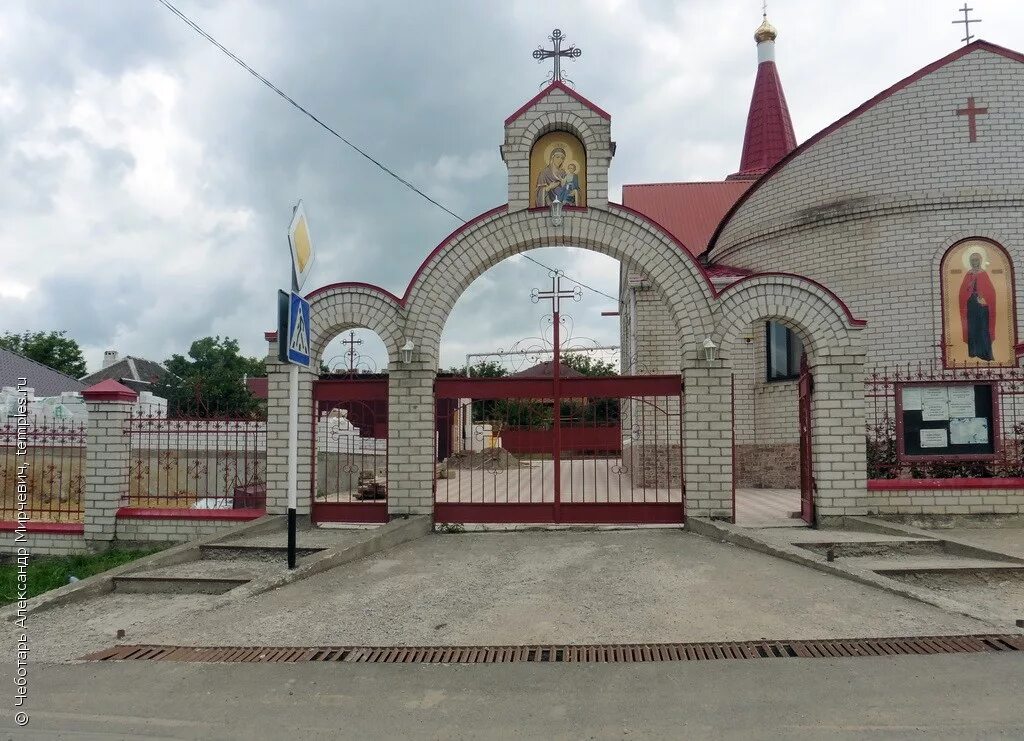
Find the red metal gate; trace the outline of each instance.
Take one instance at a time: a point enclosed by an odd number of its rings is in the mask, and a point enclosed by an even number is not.
[[[680,375],[658,376],[582,378],[438,378],[435,385],[439,431],[447,431],[451,454],[439,447],[435,488],[435,519],[439,522],[476,523],[495,522],[552,523],[683,523],[682,383]]]
[[[801,518],[809,524],[814,524],[814,498],[816,485],[813,473],[812,444],[812,412],[813,378],[804,356],[801,361],[798,389],[799,405],[800,462]]]
[[[314,383],[313,466],[311,500],[313,522],[387,522],[388,394],[388,379],[384,377],[319,380]]]

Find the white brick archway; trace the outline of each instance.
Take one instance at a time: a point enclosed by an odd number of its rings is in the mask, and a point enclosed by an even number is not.
[[[724,290],[718,298],[716,335],[723,350],[723,365],[731,369],[730,353],[740,335],[753,324],[771,321],[781,323],[797,333],[803,342],[815,387],[812,409],[812,466],[816,483],[815,510],[819,522],[854,514],[866,514],[857,501],[864,496],[866,481],[866,462],[864,424],[864,322],[855,319],[846,305],[830,291],[814,281],[790,274],[761,274],[740,280]]]
[[[851,514],[858,485],[863,486],[863,444],[860,326],[842,302],[822,286],[798,276],[762,275],[748,277],[717,294],[697,260],[656,224],[626,208],[609,203],[609,208],[566,209],[562,225],[554,227],[546,210],[496,208],[477,217],[444,240],[423,262],[402,298],[367,284],[339,283],[311,292],[314,355],[319,359],[330,339],[351,328],[365,327],[379,334],[389,351],[389,407],[388,509],[391,515],[430,514],[433,510],[435,407],[433,388],[444,326],[459,297],[476,278],[508,257],[542,246],[573,246],[600,252],[639,267],[666,300],[666,308],[677,329],[675,350],[685,387],[684,435],[687,516],[730,517],[733,491],[731,369],[727,352],[712,364],[703,359],[701,344],[709,336],[725,351],[743,328],[763,318],[781,321],[808,338],[821,400],[816,438],[823,456],[814,466],[828,490],[819,501],[822,515]],[[268,440],[268,510],[283,511],[285,430],[286,374],[271,356],[268,365],[270,396]],[[309,491],[313,373],[303,373],[300,407],[300,491]],[[402,346],[414,345],[412,362],[400,362]],[[300,511],[308,511],[309,501],[300,497]],[[843,415],[827,414],[828,409],[843,408]]]

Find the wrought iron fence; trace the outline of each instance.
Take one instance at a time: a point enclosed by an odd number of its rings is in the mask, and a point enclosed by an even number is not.
[[[181,413],[169,418],[138,412],[130,414],[123,428],[129,442],[129,476],[121,506],[139,508],[211,510],[216,509],[264,508],[266,500],[266,424],[264,411],[248,417],[215,416],[204,409],[201,417]]]
[[[983,478],[1024,476],[1024,371],[1017,368],[944,368],[930,362],[877,368],[865,380],[867,479]],[[992,383],[994,392],[993,436],[995,453],[986,460],[966,460],[950,456],[943,460],[916,460],[900,455],[897,413],[897,390],[904,384],[965,382]]]
[[[30,521],[70,523],[82,522],[85,466],[85,421],[34,416],[21,420],[13,419],[0,426],[0,484],[3,488],[0,503],[0,521],[17,520],[19,512],[24,511]],[[19,502],[19,485],[23,485],[23,501]]]

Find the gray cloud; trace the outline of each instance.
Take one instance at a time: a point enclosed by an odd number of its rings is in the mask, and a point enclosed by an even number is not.
[[[262,332],[274,325],[274,292],[287,280],[286,226],[295,200],[304,198],[319,252],[313,284],[362,279],[401,294],[419,262],[458,223],[396,183],[276,97],[155,2],[123,0],[101,3],[23,0],[7,6],[0,34],[0,210],[0,297],[4,302],[3,329],[66,328],[83,343],[94,366],[106,347],[158,359],[183,351],[196,336],[219,333],[237,337],[247,353],[263,354]],[[757,3],[707,0],[596,2],[560,13],[543,3],[423,2],[233,2],[180,0],[181,9],[318,115],[466,219],[504,201],[505,176],[498,154],[503,119],[537,91],[547,69],[529,57],[556,24],[585,52],[568,70],[579,91],[611,112],[618,151],[611,173],[613,197],[624,182],[721,178],[736,168],[755,63],[752,32],[759,21]],[[778,60],[799,138],[805,138],[886,86],[956,47],[957,30],[933,4],[866,0],[855,8],[805,0],[790,0],[771,9],[779,31]],[[544,283],[545,271],[523,260],[503,264],[480,279],[460,301],[445,332],[443,363],[458,364],[467,349],[488,350],[533,332],[540,313],[523,288]],[[614,294],[616,264],[555,249],[544,258]],[[1008,0],[986,4],[982,34],[999,44],[1014,44],[1024,11]],[[598,315],[611,302],[593,294],[573,309],[581,330],[603,341],[616,340],[617,324]]]

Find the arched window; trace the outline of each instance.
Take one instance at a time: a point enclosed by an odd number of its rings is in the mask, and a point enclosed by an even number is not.
[[[1002,246],[989,239],[974,237],[957,242],[947,250],[940,264],[943,326],[943,358],[945,366],[1011,366],[1015,364],[1016,324],[1013,268],[1010,256]]]
[[[532,207],[546,207],[556,200],[568,206],[586,206],[586,152],[579,139],[566,131],[552,131],[540,137],[534,144],[530,158],[530,175],[533,192]]]

